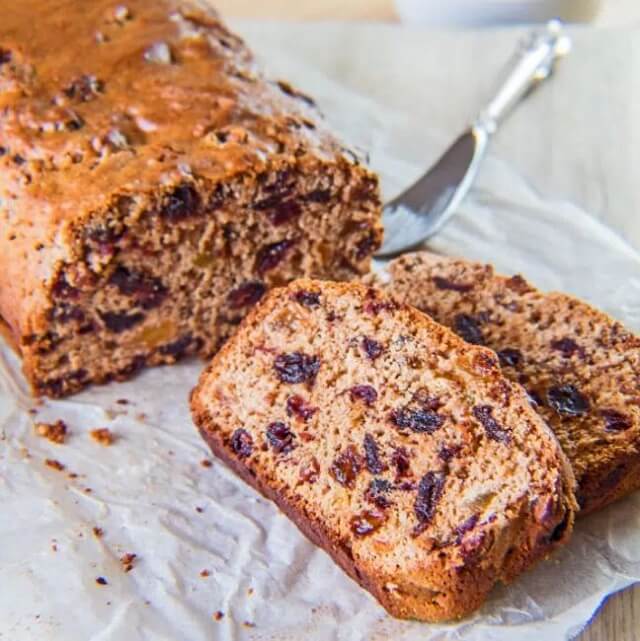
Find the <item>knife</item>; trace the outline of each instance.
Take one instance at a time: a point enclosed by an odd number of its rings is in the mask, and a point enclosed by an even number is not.
[[[390,257],[416,247],[441,229],[456,211],[473,183],[491,138],[497,130],[499,125],[515,106],[525,98],[531,91],[552,74],[556,61],[571,50],[571,40],[566,34],[562,23],[556,19],[546,23],[544,30],[531,33],[525,41],[521,43],[512,63],[512,68],[493,99],[480,113],[468,130],[458,137],[426,174],[405,191],[388,203],[383,210],[383,223],[386,237],[376,257]]]

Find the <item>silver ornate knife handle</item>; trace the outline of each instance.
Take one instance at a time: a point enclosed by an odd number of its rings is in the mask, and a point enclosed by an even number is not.
[[[480,113],[469,129],[456,139],[427,173],[384,207],[383,214],[385,238],[377,257],[389,257],[415,247],[436,233],[452,216],[469,190],[475,178],[491,137],[507,114],[541,82],[551,74],[556,60],[570,51],[571,41],[563,32],[563,24],[559,21],[550,21],[542,31],[532,33],[527,40],[520,45],[510,71],[494,97]]]

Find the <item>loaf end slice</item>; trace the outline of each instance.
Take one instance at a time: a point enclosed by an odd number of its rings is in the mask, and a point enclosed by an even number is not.
[[[525,387],[535,408],[553,429],[572,465],[578,485],[577,495],[583,515],[604,506],[640,487],[640,339],[608,315],[577,299],[561,293],[542,293],[520,276],[507,277],[495,274],[492,266],[420,252],[396,259],[389,266],[390,281],[386,284],[387,290],[404,302],[416,306],[470,342],[484,345],[496,351],[505,376]]]
[[[344,570],[365,588],[395,617],[436,621],[460,618],[480,606],[496,581],[509,581],[570,537],[576,508],[571,471],[553,434],[530,406],[524,391],[502,377],[495,354],[485,348],[471,346],[418,311],[362,285],[300,280],[269,293],[212,361],[190,396],[194,421],[216,455],[283,510],[313,542],[325,549]]]

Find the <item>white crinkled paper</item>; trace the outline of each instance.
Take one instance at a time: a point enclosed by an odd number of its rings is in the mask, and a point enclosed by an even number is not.
[[[394,620],[323,553],[309,543],[285,517],[214,459],[212,468],[200,465],[210,454],[191,423],[186,399],[203,365],[198,361],[146,371],[131,382],[98,387],[61,401],[43,401],[35,418],[26,411],[34,406],[11,349],[2,344],[0,360],[0,639],[63,641],[203,641],[232,639],[334,641],[417,641],[453,639],[511,640],[569,639],[580,631],[606,596],[640,579],[640,493],[578,523],[570,545],[509,586],[497,588],[484,608],[473,617],[455,625],[430,625]],[[522,272],[543,289],[563,289],[585,298],[640,331],[640,257],[619,237],[571,204],[544,202],[511,168],[490,156],[472,194],[457,217],[430,245],[434,251],[493,262],[503,273]],[[414,136],[416,123],[342,87],[336,72],[331,80],[316,68],[305,68],[288,58],[289,45],[284,37],[281,49],[267,47],[271,65],[317,97],[327,115],[352,140],[370,150],[372,166],[382,174],[388,197],[419,175],[427,135]],[[71,431],[65,445],[55,445],[34,434],[33,420],[50,421],[62,418]],[[89,437],[90,429],[108,426],[118,438],[111,447],[102,447]],[[125,574],[119,560],[124,553],[138,554],[134,568]],[[56,459],[67,467],[63,473],[44,465],[44,458]],[[446,141],[435,134],[429,139],[439,150]],[[248,31],[260,50],[259,27]],[[92,534],[94,526],[103,529],[102,539]],[[219,622],[212,617],[218,610],[225,614]],[[105,577],[107,585],[96,584],[96,577]]]

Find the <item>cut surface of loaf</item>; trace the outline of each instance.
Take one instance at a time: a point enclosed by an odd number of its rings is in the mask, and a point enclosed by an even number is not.
[[[251,485],[276,502],[310,539],[322,547],[394,616],[432,621],[459,618],[480,606],[497,580],[510,580],[570,536],[574,515],[573,477],[556,439],[528,402],[524,391],[501,376],[496,356],[489,350],[469,345],[420,312],[360,284],[300,280],[269,293],[205,370],[190,399],[194,421],[214,452]]]
[[[173,361],[186,354],[211,354],[267,289],[303,275],[347,280],[368,270],[370,257],[381,241],[377,178],[330,133],[310,98],[284,82],[267,80],[257,68],[247,47],[203,4],[170,0],[93,0],[89,3],[72,0],[4,2],[0,24],[0,314],[11,329],[23,357],[25,371],[37,393],[60,397],[91,382],[127,377],[144,365]]]
[[[578,485],[578,499],[584,514],[608,504],[640,486],[640,339],[610,317],[585,303],[565,294],[540,292],[520,276],[507,277],[494,274],[492,266],[420,252],[402,257],[390,263],[387,290],[400,300],[419,308],[470,342],[487,346],[498,353],[504,375],[526,388],[536,409],[553,429],[572,465]]]

